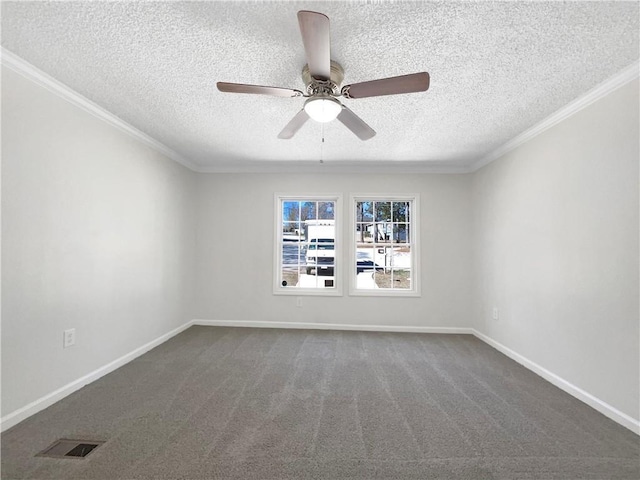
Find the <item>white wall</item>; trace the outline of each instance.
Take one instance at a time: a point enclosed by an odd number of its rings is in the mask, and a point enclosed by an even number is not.
[[[232,320],[331,323],[370,325],[461,327],[471,327],[470,297],[472,288],[471,259],[470,177],[466,175],[290,174],[201,174],[199,178],[199,214],[196,318],[210,320]],[[296,297],[273,294],[274,193],[342,193],[346,210],[350,193],[420,193],[421,282],[422,298],[349,297],[347,284],[342,297],[303,297],[302,308],[296,308]],[[345,210],[343,227],[347,227]]]
[[[473,180],[476,292],[474,311],[476,328],[491,338],[635,419],[640,419],[639,287],[639,85],[636,79],[475,173]],[[499,321],[491,319],[493,306],[499,307]]]
[[[195,174],[79,108],[8,69],[2,70],[2,416],[6,415],[157,338],[190,320],[193,288]],[[77,345],[62,349],[63,329],[76,328]]]

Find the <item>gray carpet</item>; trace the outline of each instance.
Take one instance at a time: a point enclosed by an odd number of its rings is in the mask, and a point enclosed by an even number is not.
[[[640,479],[640,438],[545,381],[472,336],[205,327],[194,327],[2,434],[2,479],[419,479],[442,478],[457,479]],[[85,438],[107,441],[86,459],[54,459],[33,456],[60,437]]]

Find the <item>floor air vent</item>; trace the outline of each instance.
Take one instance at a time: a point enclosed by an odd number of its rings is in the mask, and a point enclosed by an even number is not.
[[[57,458],[72,458],[81,459],[86,457],[105,442],[101,441],[73,440],[71,439],[59,439],[46,449],[36,455],[37,456]]]

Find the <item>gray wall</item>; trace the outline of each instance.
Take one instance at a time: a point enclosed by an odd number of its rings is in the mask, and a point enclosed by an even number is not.
[[[193,258],[195,234],[194,199],[195,174],[79,108],[8,69],[2,70],[2,414],[7,414],[79,378],[153,340],[190,320],[193,288]],[[76,328],[77,345],[63,350],[63,329]]]
[[[12,71],[2,71],[2,416],[16,410],[194,319],[250,320],[434,327],[472,327],[634,418],[640,418],[638,302],[639,229],[638,166],[638,81],[628,84],[489,165],[470,175],[195,174]],[[274,192],[342,193],[347,207],[350,193],[418,193],[421,199],[421,298],[350,297],[345,284],[343,297],[304,297],[301,309],[293,296],[273,296]],[[77,346],[62,349],[62,331],[77,328]],[[499,307],[499,320],[491,320],[492,307]]]
[[[479,331],[637,420],[640,402],[639,303],[639,156],[638,80],[617,90],[475,173],[473,180],[476,291],[473,322]],[[494,305],[499,308],[499,320],[491,319]]]
[[[471,327],[470,299],[472,286],[471,257],[470,177],[466,175],[425,175],[326,174],[308,175],[282,174],[201,174],[199,178],[199,215],[196,319],[251,320],[408,326]],[[345,284],[342,297],[303,297],[302,308],[296,308],[296,297],[273,294],[274,193],[297,193],[305,192],[342,194],[344,203],[343,227],[347,228],[346,208],[352,193],[403,193],[420,194],[421,283],[422,298],[350,297]]]

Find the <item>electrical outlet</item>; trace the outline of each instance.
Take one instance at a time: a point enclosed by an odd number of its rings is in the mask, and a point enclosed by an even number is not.
[[[497,307],[493,307],[493,312],[492,314],[493,320],[497,320],[496,321],[499,319],[499,311]]]
[[[296,307],[301,308],[302,306],[302,299],[301,297],[297,297],[296,300]]]
[[[65,330],[63,336],[63,348],[67,348],[71,346],[75,345],[76,335],[75,327],[71,329]]]

